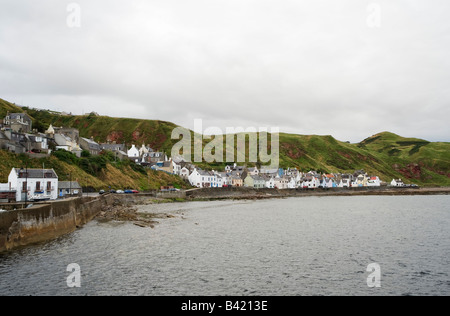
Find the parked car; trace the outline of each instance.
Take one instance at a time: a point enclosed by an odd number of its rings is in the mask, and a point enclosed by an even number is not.
[[[110,193],[114,194],[118,192],[117,191],[113,189],[109,191],[111,192]]]
[[[128,189],[123,192],[126,194],[133,194],[133,190]]]
[[[117,190],[116,193],[119,194],[123,194],[126,193],[122,190]]]
[[[136,190],[132,190],[133,195],[134,194],[138,194],[140,192]]]
[[[105,194],[105,191],[104,190],[100,190],[99,193],[101,195]]]

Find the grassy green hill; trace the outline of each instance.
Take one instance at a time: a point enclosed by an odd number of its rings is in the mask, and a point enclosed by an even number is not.
[[[450,186],[450,143],[434,143],[419,139],[405,138],[388,132],[384,132],[368,138],[356,145],[338,141],[330,136],[280,134],[280,167],[296,167],[303,171],[316,170],[324,172],[352,172],[356,170],[363,169],[371,174],[378,175],[385,181],[390,181],[394,178],[401,178],[412,183],[431,186]],[[177,126],[173,123],[153,120],[144,120],[98,116],[93,114],[81,116],[63,116],[55,112],[16,107],[12,104],[0,99],[0,118],[8,111],[26,111],[34,120],[34,127],[43,132],[49,125],[79,128],[81,137],[89,137],[93,136],[96,141],[101,142],[108,140],[139,145],[144,143],[170,154],[172,146],[178,141],[170,139],[172,130]],[[201,163],[201,167],[208,167],[218,169],[223,168],[225,164],[212,164]],[[108,172],[102,179],[110,178]]]
[[[152,120],[144,120],[125,118],[115,118],[104,116],[97,116],[92,114],[81,116],[63,116],[47,111],[43,111],[27,109],[27,113],[34,118],[34,126],[43,132],[47,129],[50,124],[57,127],[68,127],[77,128],[80,132],[80,136],[88,138],[92,136],[97,142],[115,141],[122,143],[140,145],[144,143],[155,149],[158,149],[170,152],[171,146],[171,142],[167,142],[171,135],[172,130],[177,126],[168,122]]]
[[[372,153],[387,163],[387,165],[396,172],[401,174],[403,178],[409,179],[416,183],[450,185],[450,143],[436,142],[430,142],[425,140],[413,138],[404,138],[392,133],[384,132],[369,138],[358,144],[358,147]]]
[[[23,112],[22,108],[19,107],[14,104],[13,104],[2,99],[0,99],[0,119],[3,119],[6,115],[7,112],[15,113],[19,113]]]

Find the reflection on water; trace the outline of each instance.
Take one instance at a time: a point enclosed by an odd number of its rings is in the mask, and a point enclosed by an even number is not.
[[[175,215],[175,217],[156,219],[161,223],[153,229],[137,227],[131,223],[103,222],[93,221],[80,230],[51,242],[37,245],[0,255],[0,295],[251,295],[450,295],[450,289],[450,196],[418,196],[414,197],[326,197],[294,198],[282,200],[250,201],[199,202],[140,206],[141,211]],[[366,269],[371,262],[380,264],[382,274],[381,289],[368,288],[366,280],[369,274]],[[68,288],[66,282],[69,273],[65,270],[71,262],[81,265],[82,279],[81,288]]]

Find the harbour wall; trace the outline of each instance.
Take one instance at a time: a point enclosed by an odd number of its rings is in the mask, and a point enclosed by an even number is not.
[[[9,205],[8,211],[0,213],[0,252],[7,251],[18,247],[50,240],[57,238],[65,234],[70,233],[89,222],[99,213],[110,206],[122,205],[127,206],[145,203],[155,195],[140,194],[139,196],[131,195],[117,195],[109,194],[98,197],[82,197],[43,203],[38,203],[29,208],[23,208],[24,204]]]
[[[214,188],[194,189],[186,191],[186,195],[187,199],[208,200],[233,199],[262,199],[279,198],[296,197],[319,196],[372,196],[376,195],[385,196],[408,195],[446,195],[450,194],[450,188],[446,187],[442,188],[422,188],[418,189],[410,188],[369,187],[353,188],[312,189],[272,189],[264,188],[260,189],[240,187],[230,187],[228,188]]]

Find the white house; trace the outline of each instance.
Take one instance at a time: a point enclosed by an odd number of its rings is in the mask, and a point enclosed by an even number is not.
[[[372,176],[374,177],[370,177],[367,182],[367,186],[370,187],[380,187],[381,185],[381,181],[378,176]]]
[[[318,188],[320,185],[320,181],[317,177],[309,175],[307,175],[304,179],[302,184],[302,188],[306,188],[313,189]]]
[[[344,178],[346,179],[341,179],[339,182],[338,187],[341,188],[350,188],[351,186],[351,182],[349,178]]]
[[[327,189],[327,188],[329,189],[334,187],[338,187],[337,186],[334,180],[335,179],[330,178],[325,176],[321,182],[320,183],[319,187],[321,187]]]
[[[45,199],[56,200],[58,197],[58,177],[56,173],[53,169],[23,169],[13,168],[8,178],[8,191],[16,191],[16,202],[22,202],[26,200],[31,201],[43,200]]]
[[[281,177],[278,174],[274,179],[275,183],[275,187],[278,189],[288,189],[289,178],[285,176]]]
[[[220,173],[216,173],[218,174],[215,174],[216,182],[217,186],[215,187],[222,188],[223,186],[224,180]]]
[[[301,172],[297,172],[297,175],[294,177],[296,185],[296,188],[301,187],[302,181],[303,176]]]
[[[141,148],[139,150],[139,156],[141,156],[141,157],[153,151],[150,147],[147,148],[144,143]]]
[[[212,174],[213,178],[212,179],[211,187],[220,188],[222,188],[224,180],[221,174],[217,172],[213,171]]]
[[[181,172],[182,168],[180,163],[179,163],[174,160],[171,161],[173,170],[173,174],[180,176],[181,176]]]
[[[214,175],[210,173],[210,172],[195,168],[193,172],[189,175],[188,179],[191,185],[200,188],[207,188],[211,187],[214,181]]]
[[[184,179],[188,179],[190,175],[190,171],[186,166],[184,167],[180,170],[180,176]]]
[[[391,186],[398,187],[403,187],[405,186],[404,182],[400,179],[393,179],[391,183]]]
[[[360,187],[360,186],[356,178],[355,179],[351,181],[351,187],[353,188]]]
[[[135,145],[131,145],[133,146],[127,151],[127,154],[129,158],[133,158],[138,159],[140,157],[140,153],[138,149],[137,149]]]
[[[219,172],[218,174],[221,178],[222,183],[222,187],[225,187],[232,186],[232,179],[230,175],[225,172]]]
[[[287,187],[289,189],[296,189],[298,187],[297,184],[295,177],[289,177],[289,181]]]

